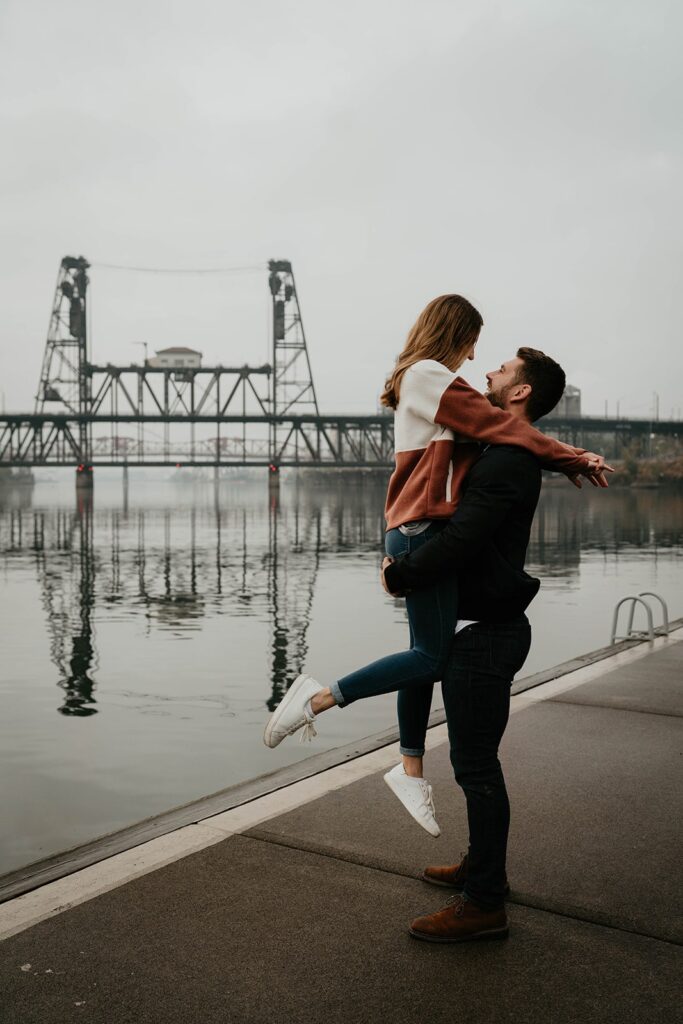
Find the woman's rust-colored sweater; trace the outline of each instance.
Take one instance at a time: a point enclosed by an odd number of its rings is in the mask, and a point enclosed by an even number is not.
[[[456,509],[464,477],[481,451],[477,442],[513,445],[525,448],[537,457],[545,468],[568,473],[580,472],[588,466],[582,450],[575,448],[550,437],[504,410],[492,406],[485,397],[436,360],[421,360],[409,367],[401,381],[399,402],[395,414],[395,468],[389,483],[385,511],[388,530],[414,520],[450,518]]]

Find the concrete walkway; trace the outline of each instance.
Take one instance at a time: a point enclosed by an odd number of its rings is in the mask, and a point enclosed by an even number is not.
[[[406,934],[410,918],[442,906],[448,894],[418,880],[424,864],[454,862],[466,845],[464,802],[452,779],[443,727],[432,730],[428,767],[443,835],[435,841],[413,823],[382,781],[382,771],[396,760],[395,748],[386,748],[154,842],[0,906],[0,935],[16,932],[2,944],[0,962],[0,1020],[5,1024],[56,1024],[81,1019],[104,1024],[174,1024],[178,1022],[338,1022],[429,1022],[658,1023],[678,1017],[683,963],[680,894],[681,751],[683,702],[683,630],[670,637],[516,696],[502,754],[514,813],[509,854],[511,935],[506,942],[441,946],[417,942]]]

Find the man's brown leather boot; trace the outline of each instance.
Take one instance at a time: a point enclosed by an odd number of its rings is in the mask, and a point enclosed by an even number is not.
[[[446,866],[429,866],[424,869],[422,879],[431,884],[454,889],[462,893],[467,878],[468,862],[468,857],[466,853],[458,864]],[[506,880],[505,896],[509,896],[510,888]]]
[[[425,868],[422,877],[423,879],[431,884],[451,888],[462,891],[467,877],[467,855],[466,853],[460,863],[448,866],[429,866]]]
[[[504,907],[491,911],[481,909],[462,895],[454,896],[452,903],[436,913],[414,919],[409,928],[410,935],[416,938],[432,942],[447,943],[489,939],[502,939],[508,936],[508,921]]]

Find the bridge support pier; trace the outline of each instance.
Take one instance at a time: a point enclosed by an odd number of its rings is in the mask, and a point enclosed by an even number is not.
[[[92,491],[94,484],[94,479],[93,468],[94,467],[82,464],[77,467],[75,480],[77,492],[86,491]]]
[[[269,493],[279,495],[280,485],[280,472],[279,467],[271,463],[268,468],[268,481]]]

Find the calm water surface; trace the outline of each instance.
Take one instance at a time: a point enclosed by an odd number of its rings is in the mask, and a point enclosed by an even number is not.
[[[405,645],[407,630],[403,604],[382,594],[377,577],[382,543],[384,480],[283,481],[279,502],[269,497],[265,483],[234,480],[191,487],[149,477],[132,480],[127,497],[118,481],[98,480],[92,502],[75,500],[73,481],[38,484],[32,493],[0,492],[0,610],[4,629],[0,673],[2,769],[0,780],[0,874],[287,763],[377,732],[395,723],[394,697],[387,696],[327,714],[311,747],[291,739],[272,752],[260,740],[266,717],[302,665],[324,683]],[[535,641],[524,675],[608,643],[613,605],[624,594],[652,588],[668,600],[672,617],[682,615],[683,490],[579,492],[564,484],[545,487],[535,524],[527,567],[544,581],[530,612]]]

